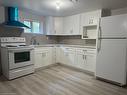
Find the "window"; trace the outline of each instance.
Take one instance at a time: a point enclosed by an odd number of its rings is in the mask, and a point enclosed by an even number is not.
[[[34,26],[32,28],[34,33],[40,33],[40,23],[38,22],[32,22],[32,26]]]
[[[31,28],[31,29],[25,28],[24,31],[28,33],[31,33],[32,28],[31,26],[31,22],[29,21],[24,21],[24,24]]]
[[[24,28],[24,32],[27,33],[33,33],[42,34],[42,31],[40,29],[40,22],[38,21],[33,21],[25,20],[24,23],[26,25],[29,27],[30,27],[30,29],[26,28]]]

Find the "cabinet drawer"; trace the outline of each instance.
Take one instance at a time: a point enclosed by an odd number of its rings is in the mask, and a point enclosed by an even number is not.
[[[81,54],[87,54],[85,53],[90,54],[96,54],[96,50],[92,49],[90,49],[78,48],[77,50],[76,48],[76,53]]]
[[[89,54],[96,54],[96,50],[92,50],[91,48],[91,50],[87,50],[86,53]]]
[[[77,48],[76,51],[76,53],[83,54],[85,54],[87,51],[87,49],[81,48]]]
[[[40,52],[47,51],[51,50],[51,48],[47,48],[45,47],[43,48],[35,48],[34,51],[36,52]]]
[[[75,48],[68,47],[64,47],[64,51],[67,52],[75,52]]]

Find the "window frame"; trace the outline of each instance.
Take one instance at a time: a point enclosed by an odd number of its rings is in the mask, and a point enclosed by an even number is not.
[[[25,19],[23,20],[23,24],[25,20],[26,21],[30,22],[30,26],[31,28],[30,32],[26,32],[25,29],[24,27],[24,33],[28,33],[29,35],[29,33],[34,34],[43,34],[43,32],[41,30],[41,22],[39,20],[35,20]],[[33,30],[33,22],[35,22],[39,23],[39,33],[35,33]]]

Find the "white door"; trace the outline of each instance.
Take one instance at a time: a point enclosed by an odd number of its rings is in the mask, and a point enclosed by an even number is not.
[[[126,52],[127,54],[126,48],[127,40],[125,39],[103,39],[102,38],[101,43],[100,47],[101,45],[99,52],[97,54],[96,70],[96,76],[106,79],[117,82],[123,84],[127,83],[126,82],[126,57],[127,59]]]
[[[101,19],[101,26],[100,31],[101,37],[117,37],[115,38],[122,37],[127,37],[127,15],[118,15],[120,16],[116,16],[106,17]]]

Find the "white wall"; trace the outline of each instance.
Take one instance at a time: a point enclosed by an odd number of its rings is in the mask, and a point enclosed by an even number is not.
[[[113,10],[111,11],[112,15],[118,15],[123,14],[127,14],[127,7],[125,8],[124,8]]]

